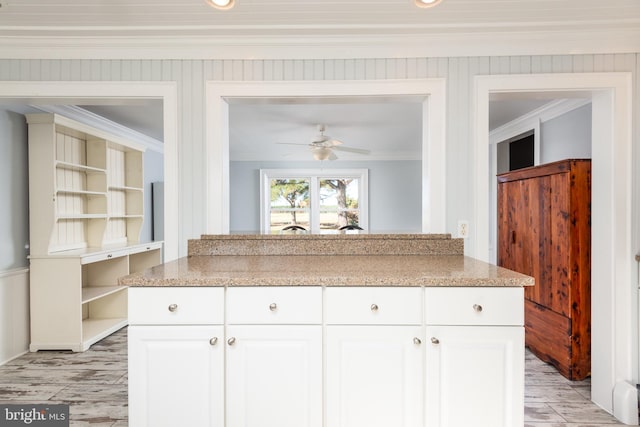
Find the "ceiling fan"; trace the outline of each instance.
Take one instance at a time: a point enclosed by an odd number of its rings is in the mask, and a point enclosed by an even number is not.
[[[318,134],[313,138],[309,144],[299,143],[280,143],[278,144],[291,145],[304,145],[308,146],[316,160],[335,160],[338,158],[333,151],[334,150],[349,152],[360,154],[369,154],[370,150],[348,147],[344,146],[342,142],[324,134],[326,128],[324,124],[318,124],[317,126]]]

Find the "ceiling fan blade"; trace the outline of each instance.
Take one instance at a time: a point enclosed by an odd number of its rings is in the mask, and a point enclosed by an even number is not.
[[[341,146],[336,146],[332,148],[335,150],[349,152],[360,154],[370,154],[370,150],[356,148]]]
[[[344,144],[343,143],[342,141],[334,139],[331,139],[327,141],[324,143],[333,147],[340,145]]]

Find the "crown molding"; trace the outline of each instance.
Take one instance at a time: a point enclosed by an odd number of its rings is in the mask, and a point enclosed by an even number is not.
[[[439,32],[398,34],[366,34],[362,35],[337,33],[330,35],[231,35],[151,36],[143,32],[135,32],[136,36],[128,37],[126,31],[118,36],[106,35],[99,36],[73,33],[64,35],[32,32],[14,34],[10,31],[0,30],[0,58],[17,59],[237,59],[344,59],[478,56],[632,53],[640,52],[640,26],[622,26],[618,28],[593,28],[589,29],[572,27],[568,29],[517,31],[511,29],[500,31],[443,29]]]
[[[112,134],[124,139],[133,141],[146,149],[152,150],[160,153],[164,153],[164,144],[160,141],[110,120],[77,106],[69,105],[32,105],[29,107],[49,113],[54,113],[76,121],[83,124]]]

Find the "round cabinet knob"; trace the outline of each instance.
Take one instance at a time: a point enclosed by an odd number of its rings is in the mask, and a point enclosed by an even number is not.
[[[479,313],[482,312],[483,308],[482,306],[478,304],[474,304],[473,307],[474,310]]]
[[[176,304],[171,304],[168,306],[168,310],[171,312],[176,312],[178,308],[178,305]]]
[[[216,337],[212,337],[209,342],[211,346],[215,346],[217,343],[218,342],[218,338]]]
[[[230,346],[234,345],[234,344],[236,340],[236,338],[234,337],[230,337],[227,342]]]
[[[271,303],[269,306],[270,311],[272,311],[272,312],[277,310],[277,304],[275,303]]]
[[[419,338],[415,337],[413,339],[414,344],[419,345],[421,344],[421,340]]]
[[[438,339],[434,337],[431,338],[431,343],[435,345],[438,345],[440,343],[439,339]]]
[[[372,304],[371,307],[370,306],[372,312],[377,312],[379,308],[377,304]]]

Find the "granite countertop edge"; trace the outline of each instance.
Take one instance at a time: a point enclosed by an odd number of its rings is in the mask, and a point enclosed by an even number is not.
[[[426,256],[343,256],[339,257],[325,256],[320,260],[306,256],[189,256],[120,278],[119,285],[133,287],[189,287],[310,286],[333,287],[345,286],[356,287],[376,286],[403,287],[520,287],[534,285],[534,278],[468,257],[458,255]],[[334,268],[328,269],[322,267],[330,264]]]

